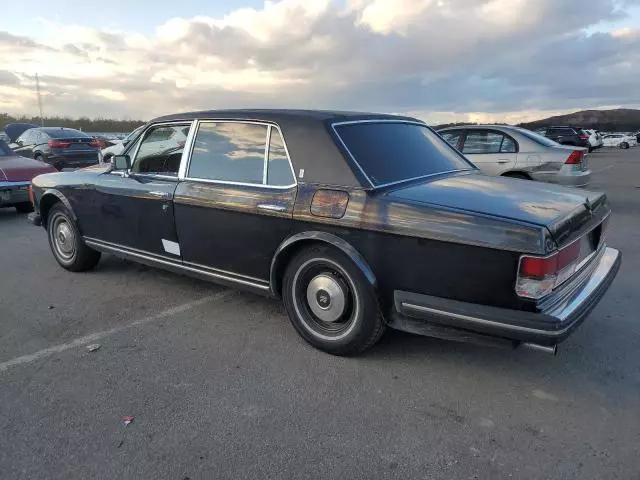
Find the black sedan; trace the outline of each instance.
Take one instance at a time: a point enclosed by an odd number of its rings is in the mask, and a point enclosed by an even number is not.
[[[374,345],[387,326],[437,337],[523,347],[554,353],[557,345],[583,320],[607,290],[619,267],[621,254],[604,243],[609,207],[605,194],[565,189],[559,186],[484,175],[424,123],[409,117],[321,111],[234,110],[187,113],[159,118],[149,123],[142,134],[107,166],[38,176],[33,180],[34,223],[45,225],[54,257],[62,267],[75,272],[94,268],[103,251],[169,270],[276,297],[282,297],[294,328],[307,342],[327,352],[341,355],[356,354]],[[189,127],[186,142],[157,141],[177,128]]]
[[[39,127],[26,129],[10,147],[19,155],[46,162],[59,170],[66,168],[77,168],[98,164],[99,143],[96,139],[76,129],[57,127]]]

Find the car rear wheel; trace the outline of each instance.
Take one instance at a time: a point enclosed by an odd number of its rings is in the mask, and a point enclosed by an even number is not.
[[[76,272],[89,270],[95,267],[100,259],[101,254],[87,246],[84,242],[71,215],[66,207],[62,203],[57,203],[50,210],[47,216],[47,229],[50,246],[53,254],[58,263],[67,270]]]
[[[627,142],[623,142],[620,144],[620,148],[623,149],[629,149],[629,144]]]
[[[335,355],[355,355],[373,346],[383,334],[386,325],[379,311],[376,295],[363,274],[345,254],[328,246],[319,245],[300,251],[289,263],[283,279],[283,300],[293,326],[304,339],[316,348]]]
[[[24,202],[15,205],[15,208],[18,213],[29,213],[33,211],[33,207],[31,203],[29,202]]]

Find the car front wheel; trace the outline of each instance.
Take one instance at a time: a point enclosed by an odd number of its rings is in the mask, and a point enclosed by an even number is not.
[[[70,213],[63,204],[57,203],[52,207],[47,216],[47,229],[50,246],[53,254],[58,263],[67,270],[76,272],[89,270],[95,267],[100,259],[101,254],[87,246],[84,242]]]
[[[629,148],[629,144],[625,142],[624,142],[620,144],[620,148],[623,149],[627,149]]]
[[[385,329],[385,323],[379,311],[375,293],[363,274],[345,254],[331,247],[318,245],[303,250],[294,256],[287,268],[283,281],[283,299],[290,319],[297,332],[309,343],[320,350],[337,355],[355,355],[371,347],[379,340]]]

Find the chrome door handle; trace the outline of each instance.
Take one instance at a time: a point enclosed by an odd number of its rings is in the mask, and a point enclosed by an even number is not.
[[[257,205],[258,209],[277,212],[283,212],[287,210],[287,208],[285,205],[271,204],[261,204]]]
[[[169,199],[171,198],[171,194],[165,192],[159,191],[151,191],[150,190],[149,195],[162,198],[165,199]]]
[[[509,160],[500,160],[499,159],[498,164],[506,164],[510,162]]]

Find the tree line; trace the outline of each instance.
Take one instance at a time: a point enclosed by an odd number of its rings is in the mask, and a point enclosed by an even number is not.
[[[94,118],[82,117],[76,118],[56,116],[40,118],[39,116],[30,117],[25,115],[17,117],[5,113],[0,113],[0,128],[2,131],[7,124],[16,123],[29,123],[37,125],[73,128],[87,132],[112,133],[128,133],[146,122],[140,120],[122,119]]]

